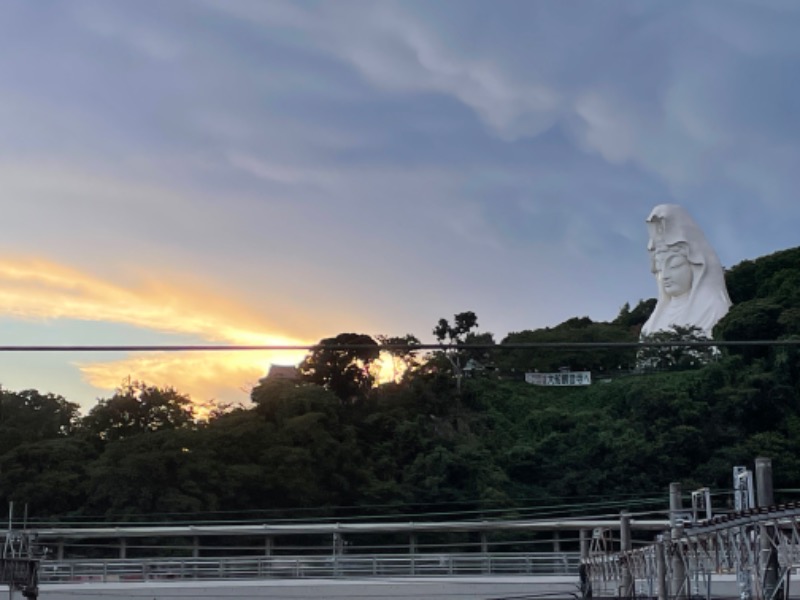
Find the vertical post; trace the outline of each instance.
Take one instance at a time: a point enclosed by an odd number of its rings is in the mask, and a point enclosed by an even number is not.
[[[760,507],[767,507],[774,504],[773,492],[772,469],[771,458],[760,457],[755,459],[755,471],[757,494],[757,505]]]
[[[561,551],[560,536],[560,532],[556,530],[556,531],[553,532],[553,552],[556,553],[560,553]]]
[[[632,548],[630,516],[627,510],[620,513],[620,543],[621,565],[620,597],[629,598],[633,596],[633,579],[629,563],[629,554]]]
[[[682,508],[682,495],[681,484],[678,482],[671,482],[669,488],[669,499],[670,507],[669,511],[670,521],[670,527],[675,528],[678,524],[679,519]]]
[[[753,491],[752,473],[744,466],[739,465],[733,467],[733,477],[735,508],[737,512],[747,510],[755,507],[755,495]],[[752,590],[752,571],[748,568],[747,561],[743,559],[740,552],[735,552],[734,556],[740,600],[749,600],[753,597]],[[737,546],[750,543],[749,536],[744,526],[735,529],[734,541]]]
[[[193,536],[192,543],[192,558],[200,558],[200,541],[199,536]]]
[[[416,566],[415,562],[416,548],[417,539],[415,534],[411,533],[409,536],[409,545],[410,565],[411,575],[416,575]]]
[[[3,553],[3,558],[15,556],[12,540],[13,518],[14,501],[9,501],[8,527],[8,531],[5,539],[5,543]]]
[[[680,546],[680,540],[683,535],[683,526],[680,518],[680,514],[682,510],[682,497],[681,484],[678,482],[671,482],[669,488],[670,492],[670,510],[671,538],[674,550],[672,558],[672,576],[671,587],[672,597],[678,600],[682,600],[688,597],[688,588],[684,562],[681,555]]]
[[[772,532],[770,526],[759,525],[759,539],[760,561],[764,568],[763,576],[764,590],[764,598],[772,599],[779,582],[779,569],[777,551],[770,541]],[[771,458],[760,457],[755,459],[755,473],[758,507],[768,507],[774,504],[772,469]]]
[[[265,556],[271,556],[273,553],[273,536],[266,536],[264,542],[264,550]]]
[[[588,560],[589,556],[589,549],[590,545],[589,536],[589,531],[585,529],[581,529],[579,532],[580,546],[580,556],[582,561]]]
[[[481,553],[485,555],[488,554],[489,549],[488,544],[488,537],[486,531],[480,531],[480,541]]]
[[[620,512],[620,537],[621,551],[626,552],[632,550],[631,530],[630,515],[628,511],[624,510]]]
[[[334,576],[337,577],[341,576],[340,562],[340,558],[343,552],[343,539],[340,533],[337,531],[333,533],[333,558]]]
[[[657,588],[657,600],[668,600],[666,574],[665,543],[664,539],[659,539],[656,544],[655,549],[656,554]]]
[[[59,539],[57,543],[56,556],[57,560],[60,561],[64,560],[65,541],[63,539]]]
[[[581,593],[584,599],[593,597],[592,588],[591,576],[588,562],[590,554],[590,546],[589,531],[585,529],[579,530],[580,548],[580,555],[579,576]]]

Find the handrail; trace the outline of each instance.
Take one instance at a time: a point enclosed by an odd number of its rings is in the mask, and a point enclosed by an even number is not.
[[[39,574],[41,583],[129,582],[164,580],[217,580],[240,579],[295,578],[402,577],[416,576],[435,577],[485,575],[577,575],[580,556],[577,552],[549,553],[395,554],[320,556],[278,556],[211,558],[180,558],[132,559],[42,561]]]
[[[619,520],[605,519],[568,519],[540,520],[510,520],[391,522],[277,524],[223,525],[186,525],[162,526],[29,528],[28,532],[39,540],[52,539],[86,539],[148,537],[242,535],[286,535],[343,533],[432,532],[469,532],[514,530],[537,531],[574,531],[599,528],[620,529]],[[669,526],[668,519],[631,519],[631,529],[660,531]]]

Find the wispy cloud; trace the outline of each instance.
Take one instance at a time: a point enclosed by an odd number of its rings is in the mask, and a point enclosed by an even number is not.
[[[0,315],[51,322],[67,319],[124,324],[164,334],[187,334],[198,343],[227,343],[245,345],[301,345],[307,342],[278,333],[265,319],[246,306],[240,305],[197,285],[174,276],[175,284],[164,283],[168,277],[140,277],[134,283],[120,284],[42,258],[0,259]],[[284,364],[300,361],[302,353],[275,352],[211,353],[190,353],[169,354],[151,353],[108,362],[79,363],[81,371],[91,384],[102,389],[114,389],[127,376],[160,385],[172,385],[198,398],[225,397],[263,376],[270,363]],[[81,340],[65,340],[69,344],[86,343]]]
[[[458,1],[458,11],[447,2],[343,0],[334,2],[200,0],[190,3],[111,3],[101,0],[55,0],[47,5],[16,0],[0,19],[0,206],[6,227],[0,239],[0,314],[55,323],[62,319],[126,324],[163,339],[169,335],[225,343],[257,343],[286,338],[320,339],[344,331],[427,335],[437,318],[469,308],[498,336],[508,331],[547,326],[580,313],[600,318],[655,291],[646,268],[644,219],[654,204],[671,201],[687,205],[728,265],[797,243],[800,119],[798,8],[789,0],[728,0],[723,8],[712,2],[619,0],[612,3]],[[200,368],[201,356],[140,356],[84,372],[104,386],[143,368],[167,381],[166,364],[189,386],[193,368],[239,381],[260,375],[262,358],[252,354]]]
[[[133,283],[123,285],[44,259],[29,258],[25,259],[0,259],[0,313],[24,318],[47,319],[66,318],[121,323],[163,332],[194,334],[203,339],[242,344],[289,344],[297,342],[290,337],[271,332],[269,324],[257,316],[252,309],[238,305],[215,293],[184,280],[178,285],[168,284],[166,276],[141,276]]]
[[[303,352],[180,352],[168,353],[158,352],[138,354],[125,359],[106,362],[78,363],[82,375],[89,384],[99,389],[110,390],[117,388],[127,378],[142,380],[152,385],[174,387],[182,393],[188,394],[195,402],[201,404],[210,400],[246,403],[251,389],[265,374],[271,364],[297,364],[303,357]]]

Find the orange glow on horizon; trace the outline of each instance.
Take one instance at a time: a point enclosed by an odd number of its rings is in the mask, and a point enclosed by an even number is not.
[[[164,333],[190,334],[207,343],[227,343],[241,345],[308,345],[307,341],[274,332],[274,327],[252,309],[185,281],[174,284],[164,282],[177,279],[170,274],[159,279],[153,276],[140,278],[134,285],[119,285],[51,261],[28,258],[0,260],[0,315],[32,320],[68,319],[123,324]],[[100,389],[114,391],[128,377],[153,385],[171,386],[200,403],[213,399],[234,402],[248,400],[250,387],[266,374],[270,364],[297,364],[304,356],[303,352],[242,351],[238,352],[141,353],[118,360],[76,364],[85,380],[91,385]]]
[[[137,354],[121,360],[78,364],[83,376],[90,385],[103,389],[115,389],[128,377],[145,381],[149,384],[161,387],[171,386],[181,393],[188,394],[198,406],[210,400],[238,403],[246,403],[249,399],[250,390],[267,373],[270,364],[298,364],[303,357],[303,352],[280,352],[242,351],[238,352],[176,352],[172,353],[152,352]]]

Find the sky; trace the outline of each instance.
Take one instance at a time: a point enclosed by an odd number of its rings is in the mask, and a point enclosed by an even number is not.
[[[308,344],[345,332],[416,336],[428,343],[437,320],[469,309],[498,341],[511,332],[548,327],[575,316],[610,321],[624,304],[656,296],[646,250],[646,216],[659,203],[680,203],[694,216],[725,267],[798,245],[800,170],[800,3],[790,0],[609,0],[602,2],[566,0],[326,0],[176,0],[161,3],[136,0],[3,0],[0,17],[0,345],[155,344]],[[16,353],[0,353],[0,383],[7,389],[58,393],[87,410],[129,378],[177,388],[197,401],[247,402],[250,389],[272,364],[289,364],[303,355],[282,353]]]

